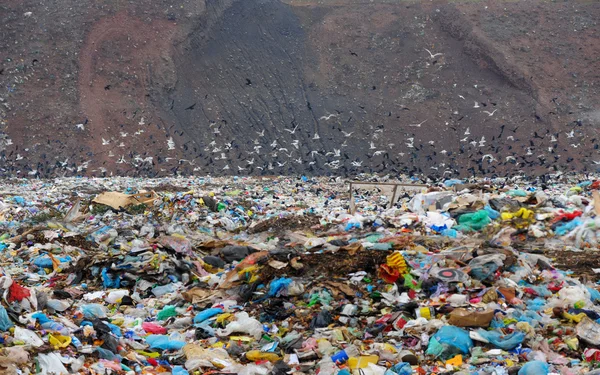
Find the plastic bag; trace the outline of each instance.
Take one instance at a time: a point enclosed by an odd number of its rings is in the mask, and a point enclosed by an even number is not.
[[[189,375],[189,372],[186,370],[181,366],[174,366],[172,369],[172,375]]]
[[[84,305],[80,308],[84,316],[84,318],[92,320],[93,319],[99,319],[106,318],[106,307],[103,306],[98,304],[87,304],[89,305]]]
[[[480,210],[474,213],[468,213],[461,215],[458,219],[458,225],[453,227],[455,229],[464,232],[480,231],[491,222],[489,214],[486,210]]]
[[[14,327],[14,325],[10,319],[5,308],[2,306],[0,306],[0,330],[4,331],[8,331],[10,328]]]
[[[505,335],[500,331],[495,330],[487,331],[483,329],[480,329],[476,332],[488,342],[501,349],[506,350],[511,350],[515,348],[522,343],[525,338],[525,333],[519,331],[515,331],[507,335]]]
[[[40,337],[33,331],[16,326],[14,330],[14,337],[16,341],[23,341],[26,345],[30,345],[35,347],[39,347],[45,344]]]
[[[229,356],[228,352],[222,348],[203,348],[202,346],[195,344],[187,344],[182,348],[186,358],[185,366],[187,370],[192,371],[202,367],[213,367],[211,366],[225,367],[231,365],[233,362]]]
[[[57,350],[59,349],[63,349],[67,347],[71,344],[71,337],[67,336],[58,335],[54,335],[50,334],[48,337],[48,341],[52,348]]]
[[[443,326],[432,336],[427,350],[427,354],[437,356],[435,357],[449,358],[457,354],[468,354],[470,350],[473,346],[473,342],[470,337],[467,331],[457,327],[451,326]]]
[[[187,344],[183,341],[171,340],[169,336],[163,335],[150,335],[146,337],[146,341],[152,349],[171,350],[178,350],[184,347]]]
[[[178,314],[175,306],[169,305],[170,306],[165,306],[157,315],[156,319],[159,321],[165,320],[171,317],[179,315]]]
[[[549,375],[549,366],[547,363],[540,361],[531,361],[533,362],[528,362],[519,370],[518,375]]]
[[[191,247],[191,242],[187,239],[178,235],[173,235],[171,236],[162,236],[158,238],[158,243],[163,246],[171,249],[178,253],[183,253],[187,254],[191,253],[192,245]]]
[[[589,318],[585,317],[578,323],[575,330],[578,337],[585,341],[590,343],[594,345],[600,345],[600,325]]]
[[[107,268],[103,268],[101,274],[103,282],[103,285],[105,289],[114,288],[119,288],[120,286],[120,277],[117,275],[110,275],[108,272]]]
[[[414,373],[410,364],[405,362],[401,362],[394,365],[385,372],[384,375],[410,375]]]
[[[143,322],[142,324],[142,328],[145,332],[153,334],[164,334],[168,333],[166,328],[155,323],[149,322]]]
[[[120,302],[124,296],[129,296],[129,291],[127,290],[114,290],[116,291],[111,291],[105,299],[106,302],[110,304],[116,304]]]
[[[210,308],[202,311],[197,314],[194,318],[194,323],[197,324],[201,323],[210,318],[216,315],[220,314],[224,312],[224,310],[220,308]]]
[[[293,280],[289,278],[285,278],[281,277],[283,278],[274,279],[271,283],[270,282],[268,295],[271,297],[278,297],[281,295],[286,295],[287,288],[288,288],[292,281]]]
[[[235,315],[236,320],[230,323],[223,329],[218,329],[216,333],[220,336],[228,336],[235,332],[244,333],[254,336],[256,339],[260,338],[263,332],[263,327],[261,323],[257,320],[249,317],[248,313],[244,312],[240,312]]]
[[[506,254],[488,254],[477,257],[473,259],[469,262],[469,266],[471,269],[471,275],[478,280],[484,280],[493,275],[498,268],[502,266],[506,258]]]
[[[31,294],[30,290],[26,288],[21,286],[17,283],[13,281],[9,288],[7,301],[10,303],[10,302],[19,301],[19,302],[26,298],[31,296]]]
[[[58,353],[50,353],[46,354],[39,354],[37,358],[40,367],[40,371],[37,375],[69,375],[69,371],[65,368],[62,362],[61,357]]]

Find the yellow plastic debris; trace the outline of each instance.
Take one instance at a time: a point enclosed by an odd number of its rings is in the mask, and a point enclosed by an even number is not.
[[[370,363],[372,364],[376,364],[379,360],[379,356],[375,355],[370,355],[366,356],[361,356],[357,358],[355,357],[350,357],[348,360],[348,366],[352,369],[358,369],[367,368]]]
[[[463,359],[462,355],[456,355],[456,356],[446,361],[446,365],[450,365],[456,367],[461,366],[463,363]]]
[[[387,264],[389,267],[399,271],[402,275],[408,272],[408,268],[406,262],[404,258],[400,252],[396,251],[387,257]]]
[[[67,336],[57,335],[55,336],[51,334],[48,337],[48,341],[50,345],[53,349],[63,349],[69,346],[71,342],[71,337]]]

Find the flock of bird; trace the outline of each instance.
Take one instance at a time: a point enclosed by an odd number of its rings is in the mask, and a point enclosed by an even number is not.
[[[134,150],[129,148],[128,137],[143,137],[145,121],[142,117],[135,131],[120,131],[116,134],[99,137],[100,150],[95,152],[104,155],[102,165],[93,161],[95,156],[88,153],[89,159],[77,158],[77,151],[62,161],[41,160],[36,166],[30,165],[19,171],[30,176],[46,175],[54,168],[75,174],[92,173],[109,174],[113,164],[122,169],[146,174],[153,169],[157,174],[184,171],[199,173],[254,174],[296,173],[301,171],[340,174],[391,172],[417,173],[439,175],[456,175],[466,171],[474,174],[505,173],[508,169],[541,167],[551,169],[559,162],[568,163],[572,161],[571,157],[562,158],[562,153],[569,154],[569,149],[559,146],[559,140],[564,137],[571,149],[577,150],[586,138],[576,126],[565,132],[551,132],[547,130],[542,134],[535,133],[530,137],[517,125],[508,130],[506,121],[501,118],[502,108],[480,110],[490,104],[474,99],[473,116],[480,112],[482,119],[497,119],[494,123],[497,132],[488,139],[481,129],[460,129],[445,122],[440,115],[433,115],[408,123],[400,123],[392,129],[386,129],[383,125],[346,128],[340,120],[344,112],[327,113],[317,119],[323,133],[306,130],[304,126],[292,123],[290,128],[254,130],[254,134],[234,134],[234,139],[225,139],[217,122],[210,123],[204,139],[193,140],[191,147],[178,145],[179,140],[170,135],[156,149]],[[20,162],[26,158],[28,149],[17,147],[4,155],[4,161]],[[80,133],[86,132],[87,122],[74,125]],[[431,59],[444,55],[425,49]],[[591,139],[595,151],[599,148],[595,139]],[[527,145],[519,150],[519,141]],[[461,99],[467,101],[464,95],[457,95]],[[436,134],[426,140],[427,134]],[[484,132],[490,137],[489,129]]]

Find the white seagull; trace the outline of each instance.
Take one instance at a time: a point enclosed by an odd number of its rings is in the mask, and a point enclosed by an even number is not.
[[[443,53],[438,53],[434,54],[433,55],[431,51],[425,48],[425,49],[429,54],[432,59],[436,57],[436,56],[443,55]]]
[[[422,122],[418,124],[409,124],[409,126],[414,127],[422,127],[420,126],[428,120],[427,118],[426,120],[425,120]]]
[[[298,125],[295,126],[293,130],[288,129],[284,129],[284,130],[289,132],[290,134],[294,134],[296,130],[298,127]]]

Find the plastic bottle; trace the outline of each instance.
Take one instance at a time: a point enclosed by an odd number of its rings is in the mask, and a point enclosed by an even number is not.
[[[248,360],[256,362],[257,361],[263,360],[267,360],[271,362],[275,362],[281,359],[281,357],[275,353],[266,352],[262,352],[258,350],[251,350],[246,353],[246,357]]]
[[[74,335],[72,335],[71,338],[71,344],[75,346],[78,350],[82,348],[83,346],[80,340]]]
[[[356,357],[360,356],[360,353],[358,349],[354,345],[350,345],[343,350],[338,352],[331,357],[331,360],[336,363],[341,364],[347,362],[350,357]]]
[[[42,328],[49,331],[59,332],[62,335],[69,335],[70,333],[68,329],[60,323],[52,321],[49,321],[42,324],[41,325]]]

